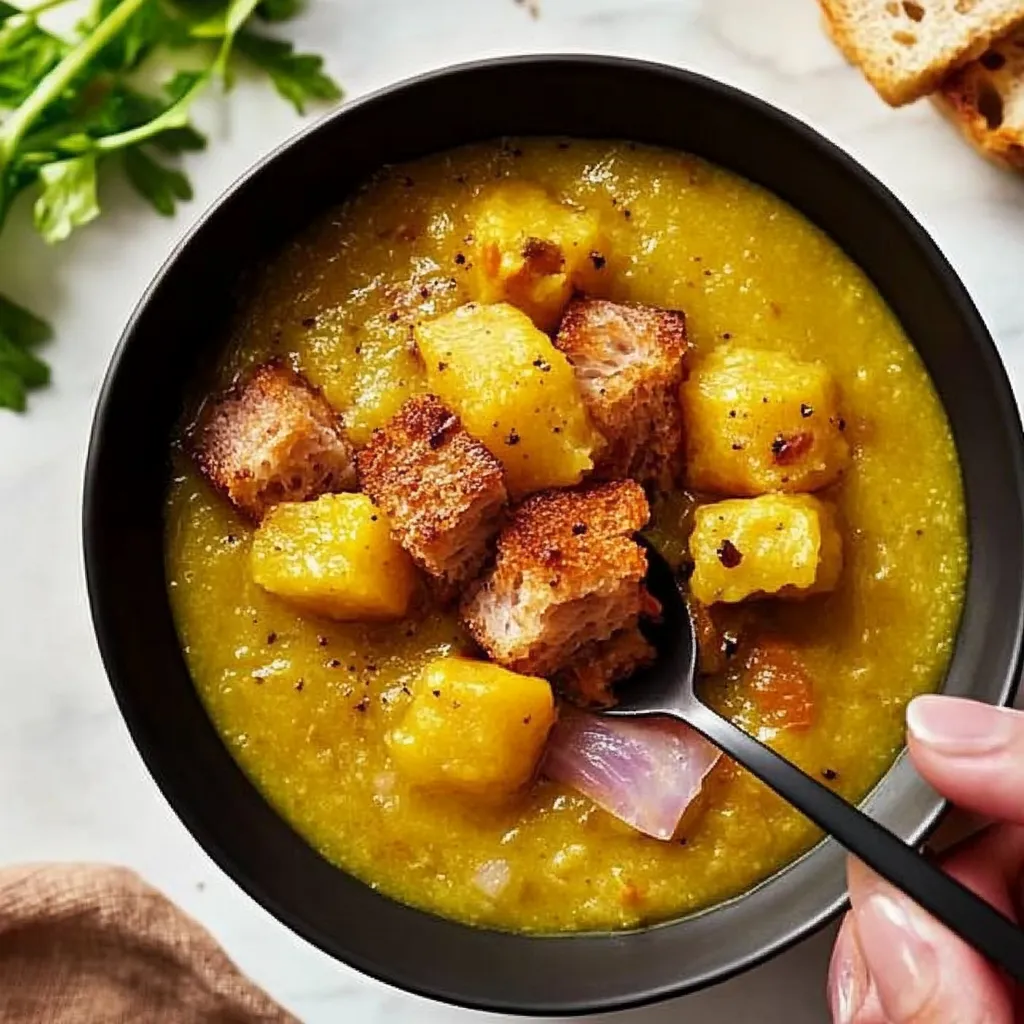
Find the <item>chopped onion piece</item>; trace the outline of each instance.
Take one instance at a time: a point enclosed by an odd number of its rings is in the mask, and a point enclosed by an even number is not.
[[[509,883],[511,874],[509,865],[507,861],[499,859],[486,861],[479,867],[474,876],[473,883],[479,890],[492,899],[499,897]]]
[[[661,840],[671,840],[686,809],[701,790],[704,779],[718,761],[721,752],[685,724],[667,720],[630,721],[608,718],[564,707],[550,738],[542,770],[547,777],[575,788],[606,811],[641,832]]]

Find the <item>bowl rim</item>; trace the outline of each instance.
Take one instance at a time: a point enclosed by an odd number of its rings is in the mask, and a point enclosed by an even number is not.
[[[816,914],[761,945],[756,954],[736,957],[730,963],[680,982],[639,991],[629,998],[577,1000],[565,1003],[464,998],[449,990],[411,981],[396,967],[369,961],[353,953],[340,953],[335,942],[269,895],[261,882],[241,868],[173,790],[154,751],[139,739],[139,719],[114,666],[115,641],[102,612],[96,507],[98,472],[104,429],[126,351],[132,345],[144,312],[186,249],[231,199],[284,153],[329,126],[387,98],[442,78],[494,68],[554,64],[603,69],[610,73],[633,69],[670,77],[747,107],[754,115],[771,121],[843,168],[872,199],[893,217],[940,279],[942,287],[968,326],[999,404],[999,416],[1014,432],[1013,470],[1018,505],[1024,508],[1024,441],[1017,403],[994,341],[961,280],[935,242],[900,200],[860,163],[824,135],[778,107],[743,90],[698,73],[659,62],[605,54],[556,52],[493,57],[443,66],[396,81],[350,100],[295,132],[244,171],[206,207],[174,245],[135,306],[111,358],[96,402],[86,458],[82,521],[84,557],[89,605],[102,660],[120,711],[136,747],[160,791],[203,850],[243,891],[290,929],[322,951],[377,980],[415,994],[468,1008],[533,1016],[555,1014],[565,1016],[631,1008],[686,994],[724,981],[762,963],[824,927],[849,905],[845,894],[824,904]],[[1014,644],[999,691],[999,704],[1011,704],[1017,692],[1024,655],[1024,604],[1018,602]],[[654,931],[711,914],[744,898],[793,870],[831,840],[826,838],[750,890],[682,919],[670,920],[639,931]],[[916,846],[931,834],[949,804],[937,794],[917,825],[907,833],[907,841]],[[869,803],[891,773],[908,755],[904,747],[864,801]],[[578,934],[525,935],[520,937],[542,942],[573,942]],[[428,913],[403,904],[412,914]],[[455,923],[485,934],[488,930]]]

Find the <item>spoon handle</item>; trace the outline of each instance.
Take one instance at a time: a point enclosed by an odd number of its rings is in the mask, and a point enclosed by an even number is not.
[[[672,711],[759,778],[871,868],[908,895],[951,930],[1018,981],[1024,984],[1024,931],[997,910],[940,869],[884,827],[781,756],[699,702],[695,701]]]

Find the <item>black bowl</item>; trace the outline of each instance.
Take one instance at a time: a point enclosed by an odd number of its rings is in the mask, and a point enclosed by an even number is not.
[[[966,605],[944,692],[1008,704],[1018,677],[1022,623],[1024,449],[1016,406],[992,341],[957,277],[929,237],[887,190],[847,156],[805,126],[739,91],[679,70],[607,57],[541,57],[499,60],[442,71],[398,85],[341,109],[279,149],[228,191],[173,254],[140,304],[120,344],[100,398],[87,467],[83,526],[88,586],[99,644],[115,694],[138,749],[167,799],[210,856],[254,898],[302,936],[339,959],[391,984],[459,1004],[520,1013],[571,1013],[623,1007],[691,991],[761,962],[827,921],[844,906],[843,851],[829,840],[745,896],[687,919],[636,932],[558,937],[526,937],[471,928],[395,903],[322,860],[264,801],[230,757],[199,702],[180,651],[168,603],[162,550],[163,506],[169,479],[169,441],[196,365],[222,344],[240,272],[277,247],[379,166],[502,135],[560,135],[625,139],[686,150],[736,172],[778,194],[823,229],[867,272],[890,304],[923,358],[945,405],[960,454],[969,513],[971,560]],[[943,804],[901,757],[866,802],[868,811],[908,841],[919,841],[936,822]]]

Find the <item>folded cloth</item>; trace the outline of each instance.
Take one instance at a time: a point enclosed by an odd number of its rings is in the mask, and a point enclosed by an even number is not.
[[[0,868],[0,1023],[7,1024],[231,1024],[297,1024],[296,1020],[241,974],[207,931],[131,871],[110,865],[44,864]]]

